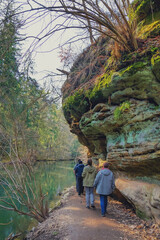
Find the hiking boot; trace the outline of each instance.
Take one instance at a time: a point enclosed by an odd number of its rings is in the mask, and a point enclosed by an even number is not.
[[[90,208],[95,209],[95,206],[93,205],[90,206],[92,207]]]

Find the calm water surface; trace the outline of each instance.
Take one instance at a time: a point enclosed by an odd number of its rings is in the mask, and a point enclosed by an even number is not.
[[[75,178],[73,172],[73,170],[74,162],[68,161],[64,161],[60,162],[52,163],[49,162],[36,164],[35,169],[37,182],[40,182],[44,193],[48,193],[49,207],[53,209],[54,205],[59,199],[58,193],[62,191],[63,191],[64,188],[69,187],[75,184]],[[28,229],[30,230],[31,228],[37,224],[38,223],[34,220],[28,217],[19,215],[17,213],[5,210],[0,208],[0,224],[8,224],[6,225],[0,225],[0,240],[5,240],[6,236],[7,238],[10,233],[16,234],[14,233],[24,232]],[[0,196],[2,196],[2,189],[0,189]]]

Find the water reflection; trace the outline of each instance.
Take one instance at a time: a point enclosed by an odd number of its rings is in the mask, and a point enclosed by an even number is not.
[[[35,172],[36,182],[42,185],[42,188],[44,193],[48,193],[48,199],[50,208],[54,207],[55,203],[59,198],[59,193],[65,188],[71,186],[75,184],[75,178],[73,172],[73,170],[74,162],[62,161],[64,162],[58,162],[54,163],[50,162],[46,162],[36,164],[35,168]],[[0,223],[6,224],[11,223],[7,225],[0,225],[0,240],[5,240],[6,237],[12,232],[14,233],[25,232],[26,229],[30,229],[36,224],[37,224],[35,220],[31,220],[31,218],[24,216],[18,215],[18,214],[14,212],[10,212],[0,208]],[[3,192],[1,188],[0,191],[0,196],[2,196]]]

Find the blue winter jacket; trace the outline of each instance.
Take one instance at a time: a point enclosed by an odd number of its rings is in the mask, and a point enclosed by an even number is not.
[[[96,187],[96,192],[99,194],[104,195],[108,195],[112,193],[115,187],[114,175],[113,175],[112,171],[108,170],[110,169],[105,168],[105,169],[100,170],[97,175],[94,182],[94,187]]]
[[[84,168],[84,164],[79,164],[75,167],[74,171],[75,169],[75,173],[77,177],[81,177],[82,175],[83,170]]]

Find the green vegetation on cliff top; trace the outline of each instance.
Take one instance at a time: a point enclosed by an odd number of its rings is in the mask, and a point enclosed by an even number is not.
[[[109,102],[109,100],[108,96],[103,94],[103,89],[108,88],[108,91],[111,87],[112,79],[116,76],[125,77],[126,74],[130,76],[134,74],[138,71],[143,71],[147,66],[151,68],[153,66],[160,61],[160,56],[158,48],[154,48],[152,47],[141,57],[138,52],[138,55],[139,61],[136,61],[126,67],[121,69],[118,71],[112,69],[110,70],[106,70],[106,72],[100,76],[97,77],[96,82],[96,83],[93,88],[88,89],[84,89],[82,88],[77,91],[74,92],[74,94],[66,98],[63,103],[63,108],[65,116],[67,116],[67,115],[76,120],[79,120],[83,114],[87,111],[91,109],[97,104],[101,102]],[[132,56],[136,54],[134,52],[133,55],[128,55],[123,61],[123,62],[127,61],[127,58],[131,58],[132,60]],[[148,54],[149,56],[146,55]],[[119,104],[121,103],[120,101]]]
[[[134,74],[138,71],[143,71],[147,67],[154,68],[158,69],[157,64],[160,60],[160,48],[159,44],[160,26],[160,22],[159,17],[160,13],[158,9],[158,1],[154,1],[153,7],[154,11],[154,17],[149,5],[150,1],[146,0],[140,1],[138,0],[133,2],[137,7],[136,12],[138,15],[138,17],[141,21],[137,28],[138,34],[140,41],[138,50],[130,53],[126,52],[123,52],[119,49],[117,49],[117,54],[115,49],[116,47],[112,46],[110,51],[108,51],[107,62],[104,66],[104,73],[97,76],[94,84],[88,88],[81,86],[78,87],[79,91],[75,89],[73,94],[64,98],[63,103],[63,109],[67,120],[69,121],[72,119],[79,120],[83,114],[87,111],[93,108],[97,103],[104,102],[110,102],[109,95],[104,94],[103,88],[104,89],[108,88],[110,93],[112,93],[112,81],[116,75],[122,77],[128,75],[130,76]],[[107,47],[106,42],[103,47],[105,48]],[[123,99],[119,104],[125,101]],[[91,54],[90,50],[89,48],[89,54]],[[74,70],[73,72],[73,79],[74,77]],[[108,47],[110,44],[108,41]],[[152,19],[149,21],[148,19]]]

